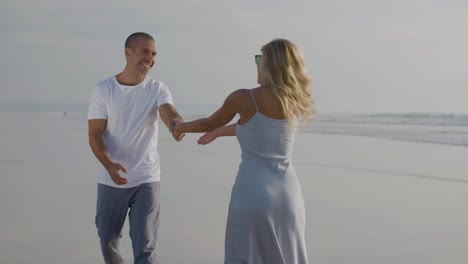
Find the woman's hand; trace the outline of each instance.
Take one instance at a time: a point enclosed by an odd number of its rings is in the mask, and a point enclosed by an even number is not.
[[[215,140],[218,136],[216,132],[216,130],[210,132],[208,132],[201,136],[197,142],[197,143],[201,145],[205,145],[210,143]]]
[[[237,123],[235,123],[230,125],[221,127],[218,128],[213,131],[205,133],[202,137],[199,138],[198,143],[198,144],[203,145],[209,144],[219,137],[226,136],[235,136],[236,134],[236,129]]]

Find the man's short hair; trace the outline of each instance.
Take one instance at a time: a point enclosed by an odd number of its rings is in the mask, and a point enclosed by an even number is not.
[[[154,41],[154,38],[150,35],[147,33],[141,32],[137,32],[135,33],[134,33],[129,36],[128,37],[125,42],[125,48],[129,48],[131,49],[136,41],[139,39],[137,38],[142,38],[147,40],[151,40]]]

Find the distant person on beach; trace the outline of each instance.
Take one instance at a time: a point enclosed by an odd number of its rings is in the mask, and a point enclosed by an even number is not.
[[[235,91],[228,96],[221,108],[209,117],[178,124],[174,127],[173,134],[176,138],[188,132],[210,132],[201,137],[198,143],[207,144],[219,136],[237,136],[242,152],[242,159],[232,192],[228,215],[225,242],[225,264],[253,264],[257,263],[272,264],[307,264],[308,260],[305,239],[305,213],[304,202],[300,185],[291,161],[295,134],[300,123],[311,119],[314,113],[313,100],[310,90],[310,77],[305,68],[303,55],[296,45],[286,39],[275,39],[261,48],[262,54],[254,56],[257,66],[259,87],[250,90],[242,89]],[[236,124],[226,126],[237,114],[241,116]]]
[[[126,67],[123,71],[98,83],[91,96],[88,113],[89,141],[92,151],[102,165],[98,178],[96,224],[105,263],[119,264],[125,262],[119,247],[123,227],[128,210],[131,239],[135,263],[157,263],[157,254],[156,250],[159,221],[160,170],[159,157],[157,149],[158,139],[158,118],[160,117],[166,126],[171,130],[176,123],[184,121],[173,105],[173,101],[170,91],[164,83],[152,79],[146,75],[154,65],[157,52],[153,37],[146,33],[139,32],[130,35],[125,42]],[[182,140],[183,134],[179,134],[177,141]]]

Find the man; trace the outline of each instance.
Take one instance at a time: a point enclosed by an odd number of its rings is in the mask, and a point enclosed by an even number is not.
[[[123,226],[128,211],[133,252],[134,256],[134,263],[157,263],[156,243],[159,220],[159,207],[160,177],[159,156],[157,151],[158,113],[165,125],[171,130],[176,123],[184,121],[174,107],[171,94],[166,85],[148,77],[147,74],[155,62],[156,51],[154,38],[146,33],[139,32],[130,35],[125,42],[126,67],[122,72],[98,83],[90,99],[88,115],[89,143],[94,154],[103,166],[98,178],[96,223],[103,256],[106,263],[118,264],[124,262],[119,246]],[[175,140],[180,141],[182,136]]]

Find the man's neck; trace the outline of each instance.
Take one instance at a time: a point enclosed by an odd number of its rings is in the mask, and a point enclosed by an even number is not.
[[[116,78],[119,83],[123,85],[130,86],[135,86],[143,82],[146,76],[147,75],[132,72],[127,69],[124,70],[124,71],[116,75]]]

